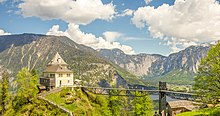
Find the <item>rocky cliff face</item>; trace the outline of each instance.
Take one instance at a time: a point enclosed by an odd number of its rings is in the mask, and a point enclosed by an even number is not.
[[[15,75],[23,66],[29,69],[36,69],[40,74],[46,67],[46,66],[55,54],[57,51],[61,55],[64,60],[69,64],[69,68],[74,72],[75,78],[83,79],[83,84],[94,86],[98,86],[101,80],[105,80],[110,85],[114,77],[114,73],[118,71],[122,72],[122,75],[130,74],[117,66],[102,58],[98,56],[98,52],[88,46],[80,45],[65,37],[50,36],[33,34],[21,34],[19,35],[14,35],[0,36],[0,66],[9,70]],[[135,75],[131,78],[135,79]]]
[[[149,69],[152,75],[163,75],[174,70],[182,70],[195,73],[198,71],[198,66],[202,58],[206,56],[209,49],[209,47],[207,46],[201,45],[199,46],[193,46],[189,47],[184,50],[181,51],[177,53],[172,54],[167,57],[156,61],[157,62],[152,63],[152,65]]]
[[[200,45],[198,46],[192,46],[185,49],[177,53],[171,54],[168,57],[164,56],[152,54],[146,54],[130,55],[124,54],[121,50],[117,49],[110,50],[102,49],[104,50],[99,50],[99,53],[104,57],[115,63],[121,67],[136,74],[140,76],[148,76],[152,77],[161,76],[165,75],[171,72],[175,75],[175,71],[184,71],[187,73],[191,73],[189,74],[197,72],[199,63],[200,63],[201,58],[205,57],[206,56],[209,49],[209,45]]]
[[[102,49],[100,50],[99,51],[100,55],[101,55],[107,59],[113,62],[123,68],[129,71],[130,71],[135,74],[140,76],[142,75],[146,75],[150,73],[150,70],[149,70],[151,66],[155,61],[160,60],[166,57],[163,56],[154,54],[152,55],[147,54],[129,55],[126,54],[122,51],[118,49],[114,49],[110,50],[106,49]]]

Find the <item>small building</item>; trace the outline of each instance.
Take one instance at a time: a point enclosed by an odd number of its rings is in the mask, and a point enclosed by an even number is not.
[[[47,90],[49,90],[55,87],[72,86],[73,86],[74,76],[72,71],[67,68],[68,65],[62,58],[59,54],[58,51],[55,56],[53,58],[48,64],[47,67],[43,73],[43,77],[40,78],[40,84],[46,87]]]
[[[199,108],[199,104],[195,102],[186,100],[179,100],[175,101],[171,101],[167,103],[168,116],[175,116],[175,115],[180,113],[194,110]]]

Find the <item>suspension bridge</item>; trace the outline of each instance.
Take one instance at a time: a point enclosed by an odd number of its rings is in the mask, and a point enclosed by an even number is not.
[[[186,92],[172,91],[168,90],[166,82],[159,82],[159,86],[158,89],[154,88],[155,89],[145,87],[141,88],[135,88],[131,87],[125,88],[120,88],[102,87],[97,87],[83,86],[77,85],[79,86],[63,86],[65,87],[69,87],[73,89],[75,88],[79,88],[85,91],[91,92],[95,94],[102,95],[122,96],[140,97],[142,97],[146,95],[158,95],[159,97],[159,112],[160,116],[164,115],[165,116],[166,116],[167,102],[167,101],[166,97],[169,96],[170,98],[182,100],[186,100],[195,101],[195,100],[200,98],[201,97],[193,93]],[[59,89],[55,89],[50,92],[54,92],[54,90],[60,91],[61,89],[60,87]],[[136,90],[137,91],[143,94],[135,94]],[[45,93],[41,93],[41,96],[44,96]],[[46,92],[48,95],[49,90],[48,92]]]
[[[102,87],[98,87],[80,86],[72,86],[72,88],[80,88],[83,90],[89,91],[95,94],[104,95],[121,96],[128,96],[139,97],[143,97],[143,96],[151,94],[155,94],[159,95],[159,114],[162,115],[162,111],[166,116],[166,107],[167,103],[166,96],[168,96],[171,98],[175,99],[186,100],[195,101],[198,97],[196,94],[192,93],[185,92],[171,91],[167,89],[167,83],[165,82],[159,82],[159,89],[152,90],[144,88],[140,89],[126,88],[114,88]],[[137,91],[143,94],[140,96],[133,94]]]

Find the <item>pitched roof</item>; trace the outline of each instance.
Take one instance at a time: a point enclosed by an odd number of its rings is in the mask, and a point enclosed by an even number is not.
[[[50,62],[49,61],[48,65],[66,65],[67,66],[68,65],[62,58],[59,54],[58,52],[57,52]]]
[[[57,65],[49,65],[51,66],[47,66],[46,70],[43,72],[54,72],[67,73],[71,73],[73,72],[66,67],[67,66]]]
[[[49,62],[45,71],[43,72],[50,72],[50,73],[54,72],[67,73],[72,73],[72,71],[67,68],[67,64],[68,65],[62,58],[59,54],[58,52],[57,52],[50,62]]]
[[[198,103],[192,101],[182,100],[178,100],[176,101],[172,101],[168,102],[168,103],[171,108],[176,108],[183,107],[189,110],[192,110],[197,109],[198,105]]]

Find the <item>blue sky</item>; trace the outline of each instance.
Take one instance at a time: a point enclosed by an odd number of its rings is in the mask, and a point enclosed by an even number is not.
[[[169,53],[176,52],[189,46],[218,40],[220,34],[218,34],[220,23],[218,19],[220,15],[217,11],[220,10],[219,3],[214,0],[175,0],[163,0],[95,0],[81,0],[82,2],[67,0],[29,0],[23,1],[15,0],[0,0],[0,29],[5,32],[0,32],[2,35],[10,33],[11,34],[32,33],[43,34],[62,35],[70,37],[74,41],[78,43],[87,45],[95,49],[108,48],[119,48],[129,54],[140,53],[157,54],[168,55]],[[208,16],[210,15],[209,20],[206,19],[204,13]],[[72,4],[66,7],[72,7],[66,10],[65,5]],[[206,10],[210,4],[212,9]],[[89,4],[94,4],[95,7],[91,7]],[[78,6],[83,4],[85,8]],[[209,26],[214,23],[217,26]],[[100,6],[96,7],[96,3]],[[196,32],[192,34],[192,30]]]

